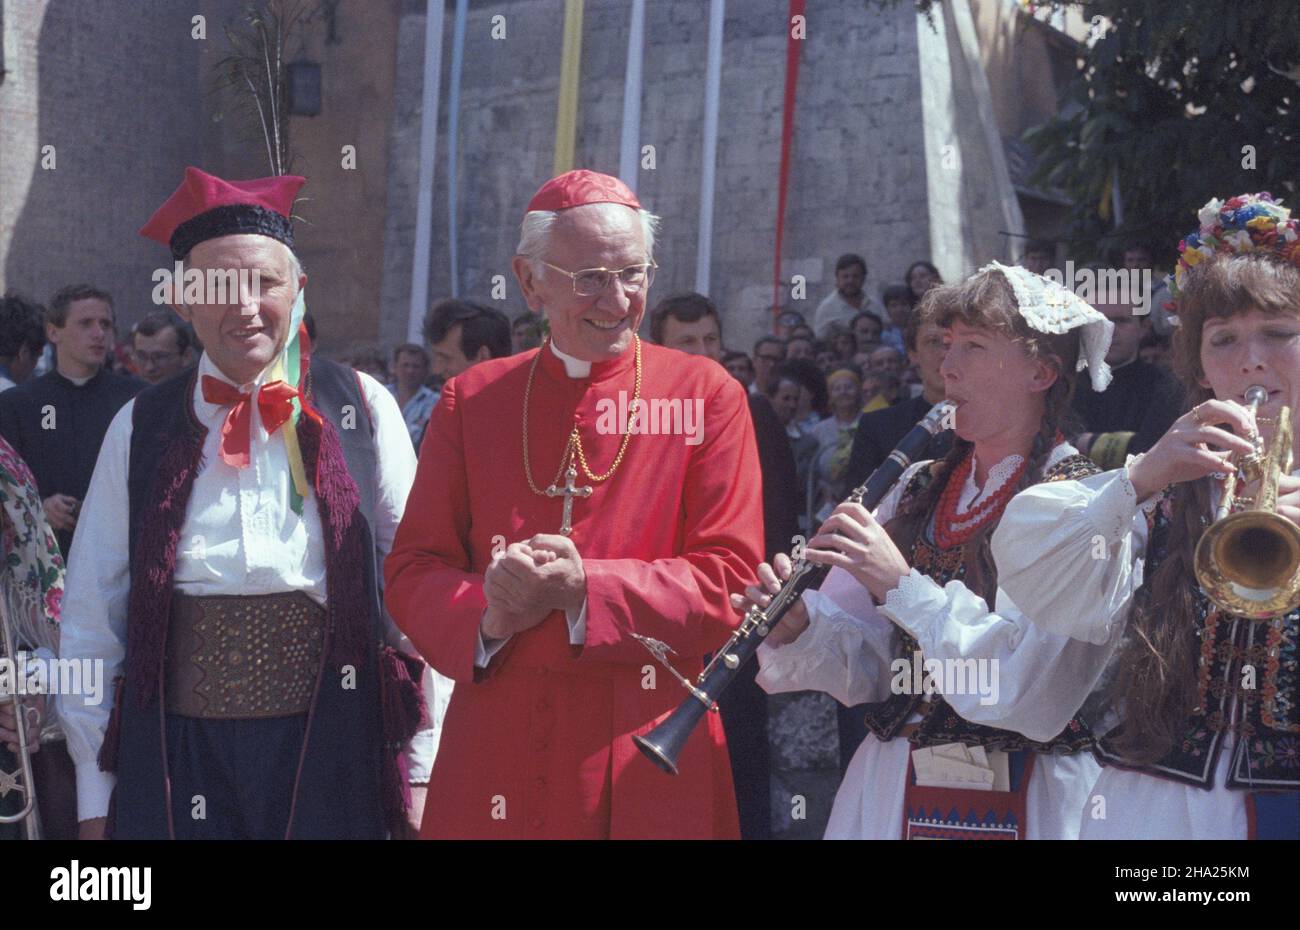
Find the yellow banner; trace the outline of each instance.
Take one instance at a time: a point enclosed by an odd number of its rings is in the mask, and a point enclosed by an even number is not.
[[[553,175],[559,175],[573,168],[575,147],[584,4],[584,0],[566,0],[560,79],[557,106]]]

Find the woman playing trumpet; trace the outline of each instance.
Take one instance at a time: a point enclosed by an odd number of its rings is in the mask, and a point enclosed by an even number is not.
[[[1085,726],[1067,719],[1046,732],[1033,706],[1064,676],[1073,687],[1085,688],[1097,675],[1096,647],[1033,629],[998,592],[998,566],[989,553],[989,538],[1008,500],[1028,486],[1096,472],[1060,435],[1078,369],[1086,364],[1098,390],[1109,381],[1104,359],[1112,324],[1076,296],[1038,275],[994,263],[961,284],[928,291],[918,312],[947,331],[950,343],[942,371],[958,440],[946,458],[910,467],[873,515],[857,504],[841,504],[803,551],[805,559],[834,567],[819,591],[805,593],[760,649],[760,684],[769,691],[824,690],[847,706],[870,702],[866,721],[871,733],[857,750],[837,795],[826,834],[828,838],[1063,837],[1077,830],[1077,814],[1099,769],[1086,751],[1093,741]],[[792,566],[783,555],[757,569],[761,585],[747,590],[749,600],[765,606]],[[1036,681],[1014,673],[1022,665],[1053,670]],[[1034,740],[1013,732],[1019,727],[1036,731]],[[1020,694],[1006,694],[1007,681],[1016,680]]]
[[[1300,224],[1265,193],[1209,202],[1200,212],[1201,229],[1184,239],[1173,286],[1179,323],[1174,334],[1177,370],[1187,392],[1187,410],[1150,450],[1119,469],[1089,478],[1030,489],[1011,504],[993,547],[1003,587],[1040,628],[1090,642],[1115,654],[1091,706],[1098,708],[1099,758],[1106,767],[1081,815],[1083,837],[1142,838],[1300,837],[1300,696],[1297,692],[1300,612],[1294,609],[1258,623],[1216,606],[1201,588],[1193,566],[1195,549],[1219,505],[1223,478],[1254,450],[1256,431],[1262,448],[1269,449],[1283,408],[1289,408],[1294,437],[1300,432]],[[1279,476],[1276,514],[1300,524],[1300,481],[1293,473]],[[1245,396],[1254,385],[1264,388],[1267,397],[1252,417]],[[1062,693],[1063,706],[1082,703],[1087,693]]]

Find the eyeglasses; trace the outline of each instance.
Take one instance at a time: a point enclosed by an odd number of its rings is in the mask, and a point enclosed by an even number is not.
[[[651,286],[657,265],[652,262],[630,265],[618,270],[602,268],[594,268],[571,272],[543,260],[538,259],[546,266],[570,277],[576,295],[582,297],[591,297],[601,295],[609,285],[612,278],[617,276],[625,293],[637,293]]]

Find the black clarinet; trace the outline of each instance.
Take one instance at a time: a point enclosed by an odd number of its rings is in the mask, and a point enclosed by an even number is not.
[[[754,657],[762,642],[804,591],[819,588],[829,571],[829,566],[810,563],[801,557],[793,558],[792,574],[765,607],[751,606],[729,640],[714,656],[694,682],[679,674],[668,660],[671,649],[660,641],[633,634],[683,685],[690,696],[661,723],[643,736],[632,736],[633,741],[645,756],[669,774],[677,774],[677,757],[691,734],[706,712],[717,710],[717,698],[734,680],[740,668]],[[924,456],[933,438],[945,428],[950,406],[945,400],[934,406],[908,433],[865,483],[855,489],[846,500],[874,510],[913,462]]]

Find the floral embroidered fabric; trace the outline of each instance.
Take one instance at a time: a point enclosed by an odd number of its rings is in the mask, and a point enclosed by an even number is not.
[[[1191,712],[1183,740],[1154,765],[1131,765],[1113,748],[1122,724],[1100,741],[1096,753],[1101,762],[1202,787],[1212,787],[1215,766],[1228,732],[1236,735],[1227,787],[1253,789],[1300,789],[1300,711],[1296,697],[1300,682],[1297,647],[1300,642],[1300,609],[1267,621],[1251,621],[1219,611],[1199,587],[1192,585],[1200,647],[1196,661],[1197,705]],[[1150,534],[1144,577],[1150,579],[1171,548],[1172,500],[1165,492],[1148,514]],[[1135,609],[1146,609],[1151,593],[1146,585],[1138,592]]]
[[[0,577],[7,610],[15,625],[20,647],[56,650],[64,574],[64,562],[52,529],[46,519],[35,480],[27,465],[10,445],[0,437],[0,546],[5,570]]]

